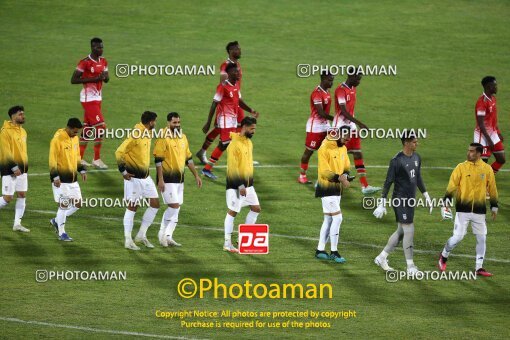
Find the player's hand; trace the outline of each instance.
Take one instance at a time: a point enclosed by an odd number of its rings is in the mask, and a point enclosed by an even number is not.
[[[61,182],[60,179],[57,179],[53,181],[53,184],[56,185],[54,186],[58,188],[61,186]]]
[[[502,134],[500,133],[498,133],[499,139],[500,137],[501,142],[504,142],[504,138]]]
[[[242,188],[238,190],[240,191],[239,192],[240,196],[246,196],[246,188]]]
[[[209,122],[208,122],[203,126],[202,130],[204,134],[207,134],[208,130],[209,131],[211,123]]]
[[[202,178],[201,180],[200,176],[197,175],[195,178],[196,182],[198,188],[201,188],[202,186]]]
[[[133,176],[134,178],[134,175],[129,173],[127,173],[124,175],[123,176],[124,179],[129,181]]]
[[[497,214],[498,210],[499,209],[495,207],[491,209],[492,220],[495,221],[496,219]]]
[[[443,220],[451,220],[452,218],[452,213],[450,208],[448,207],[442,207],[441,210],[441,215]]]
[[[493,150],[495,146],[492,140],[490,138],[486,139],[488,138],[485,139],[488,140],[488,146],[490,150]]]
[[[380,219],[385,215],[387,214],[387,211],[384,205],[382,204],[381,204],[374,210],[373,214],[376,218]]]
[[[16,176],[16,177],[21,175],[22,174],[20,170],[18,168],[17,170],[13,172],[14,176]]]
[[[424,192],[423,195],[425,197],[426,201],[426,206],[430,207],[429,208],[429,214],[432,214],[433,207],[433,203],[428,192]]]
[[[161,181],[158,181],[158,189],[161,190],[159,191],[163,193],[165,189],[165,184],[163,180],[159,180]]]
[[[258,119],[259,115],[259,112],[255,111],[254,111],[251,113],[252,117],[253,117],[257,119]]]
[[[107,74],[106,71],[105,71],[101,72],[101,73],[98,78],[99,78],[99,80],[103,81],[107,78]]]
[[[83,182],[86,182],[87,176],[87,174],[85,173],[81,173],[81,175]]]
[[[339,178],[340,183],[341,183],[343,188],[348,188],[350,187],[350,183],[347,178],[347,174],[342,174]]]

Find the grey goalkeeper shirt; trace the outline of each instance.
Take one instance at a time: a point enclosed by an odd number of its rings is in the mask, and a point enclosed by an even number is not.
[[[421,158],[416,152],[411,156],[407,156],[401,151],[391,160],[389,166],[381,197],[386,198],[393,182],[394,184],[394,188],[392,198],[415,198],[416,194],[416,187],[418,187],[422,193],[426,191],[421,174]]]

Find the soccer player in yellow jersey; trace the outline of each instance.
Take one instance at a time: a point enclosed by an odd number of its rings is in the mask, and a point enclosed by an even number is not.
[[[324,216],[324,220],[320,232],[319,241],[315,257],[318,259],[324,259],[331,260],[337,263],[343,263],[347,260],[338,253],[338,247],[340,228],[343,218],[340,206],[341,196],[343,189],[350,186],[349,180],[352,180],[349,176],[350,163],[345,144],[349,141],[350,126],[342,126],[341,128],[329,129],[326,137],[322,142],[318,152],[318,180],[315,193],[315,197],[321,197]],[[325,248],[328,238],[330,239],[331,253],[328,255]]]
[[[141,242],[148,248],[154,248],[147,238],[146,234],[156,215],[159,207],[159,199],[156,187],[149,173],[152,133],[155,127],[157,114],[150,111],[145,111],[141,117],[141,122],[136,125],[131,134],[118,148],[115,153],[118,167],[124,179],[124,200],[128,202],[123,221],[124,226],[125,248],[132,250],[137,250],[141,249],[134,242]],[[143,199],[149,199],[149,206],[146,210],[142,218],[142,222],[139,230],[134,240],[132,238],[132,232],[135,214]]]
[[[234,220],[236,216],[244,206],[250,206],[250,212],[247,214],[245,224],[255,224],[258,216],[261,210],[257,195],[253,186],[253,145],[251,139],[255,133],[257,121],[255,117],[245,117],[241,122],[241,130],[239,133],[231,132],[230,136],[231,141],[227,149],[227,173],[226,198],[228,210],[224,221],[225,235],[225,241],[223,249],[229,252],[238,253],[238,249],[234,247],[231,241],[231,236],[234,226]]]
[[[68,242],[74,240],[65,232],[65,225],[67,217],[75,213],[81,206],[81,190],[78,181],[78,172],[80,173],[83,181],[86,182],[86,170],[81,163],[79,144],[79,133],[83,126],[78,118],[72,118],[68,120],[66,128],[57,130],[50,144],[49,159],[50,176],[55,201],[59,206],[56,217],[50,220],[58,235],[59,240]]]
[[[493,221],[495,219],[498,211],[498,195],[494,173],[491,167],[481,159],[483,152],[483,146],[478,143],[471,143],[467,153],[467,159],[465,162],[458,164],[451,175],[445,196],[446,203],[450,201],[455,193],[455,201],[456,211],[454,225],[453,235],[447,242],[440,256],[438,266],[441,271],[445,271],[449,254],[465,236],[467,232],[468,225],[471,224],[473,234],[476,236],[476,253],[475,268],[477,275],[486,276],[492,276],[492,274],[483,268],[483,264],[486,248],[486,239],[487,229],[485,217],[486,211],[486,194],[488,190],[490,198],[490,203]],[[448,204],[442,208],[442,217],[451,219],[451,213]]]
[[[27,134],[25,130],[22,126],[25,122],[24,106],[13,106],[8,111],[10,121],[5,121],[0,131],[0,166],[2,178],[2,195],[0,198],[0,209],[6,206],[13,198],[14,192],[18,193],[15,206],[15,215],[13,227],[13,231],[29,232],[30,230],[22,226],[21,222],[25,209],[25,199],[28,186],[28,181],[27,174],[28,168],[27,145]]]
[[[163,247],[174,246],[182,246],[173,239],[173,233],[177,225],[180,208],[183,202],[184,178],[185,165],[187,165],[194,176],[197,186],[201,189],[202,181],[195,168],[186,135],[182,133],[179,113],[172,112],[167,115],[167,127],[162,132],[162,136],[156,141],[154,151],[157,174],[157,185],[162,194],[163,202],[169,206],[164,212],[158,237],[160,243]]]

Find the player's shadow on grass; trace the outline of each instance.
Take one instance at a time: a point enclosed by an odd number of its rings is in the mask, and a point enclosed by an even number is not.
[[[40,246],[40,242],[33,239],[32,235],[21,234],[17,235],[7,236],[2,237],[8,241],[12,251],[7,251],[6,253],[17,253],[17,259],[21,259],[25,263],[33,265],[47,265],[47,252],[44,247]]]
[[[87,247],[82,246],[77,242],[67,242],[61,245],[63,250],[65,262],[69,265],[79,268],[86,266],[92,268],[96,268],[104,263],[101,256],[97,255]]]

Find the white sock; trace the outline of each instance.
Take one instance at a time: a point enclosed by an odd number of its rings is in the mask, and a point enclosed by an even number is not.
[[[414,262],[413,259],[408,259],[407,261],[406,259],[407,267],[409,268],[413,266],[414,266]]]
[[[68,217],[75,213],[75,212],[79,210],[80,209],[74,206],[70,207],[70,208],[66,210],[66,217]]]
[[[171,209],[171,216],[170,221],[166,227],[165,231],[165,235],[169,238],[172,239],[174,230],[175,230],[178,220],[178,216],[180,209],[180,208],[174,209],[176,208],[170,208],[170,207],[166,210]]]
[[[325,245],[326,245],[330,230],[330,228],[332,221],[332,216],[328,215],[324,215],[324,218],[323,223],[321,227],[319,241],[317,249],[320,251],[324,251],[325,249]]]
[[[332,216],[332,220],[329,237],[330,235],[330,241],[331,251],[335,251],[339,250],[337,248],[339,240],[340,227],[342,222],[343,218],[342,214],[340,214]]]
[[[0,197],[0,209],[6,206],[7,204],[8,206],[8,202],[2,197]]]
[[[15,208],[15,214],[14,225],[21,225],[21,220],[24,214],[25,209],[26,205],[25,198],[20,198],[18,197],[16,201]]]
[[[386,260],[389,254],[385,251],[384,250],[377,256],[381,259]]]
[[[158,208],[156,208],[148,207],[145,212],[142,218],[142,222],[137,236],[141,238],[146,238],[146,233],[148,229],[154,220],[158,210]]]
[[[231,242],[231,235],[233,231],[234,225],[234,219],[236,218],[227,213],[225,219],[224,224],[225,240],[225,244],[230,244]]]
[[[246,217],[245,222],[247,224],[255,224],[257,220],[259,213],[254,211],[250,210]]]
[[[476,237],[476,242],[477,240],[476,247],[476,263],[475,270],[477,270],[483,267],[483,263],[486,249],[486,235],[481,235],[477,234]]]
[[[64,233],[65,233],[66,212],[67,211],[60,208],[57,210],[56,220],[58,227],[59,236],[60,236]]]
[[[164,212],[162,218],[160,226],[160,232],[162,232],[163,233],[168,225],[170,223],[173,212],[169,206]]]
[[[126,240],[127,241],[133,240],[132,239],[132,232],[134,221],[135,214],[136,212],[126,209],[123,221],[124,227],[124,233]]]
[[[448,258],[448,257],[450,253],[462,240],[464,236],[456,235],[454,235],[448,239],[442,252],[442,256],[446,258]]]

